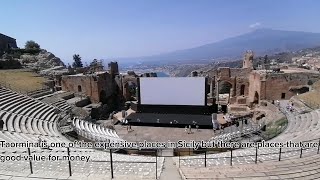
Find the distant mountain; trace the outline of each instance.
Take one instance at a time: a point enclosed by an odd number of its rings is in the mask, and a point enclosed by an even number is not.
[[[238,36],[226,39],[218,42],[212,43],[197,47],[163,54],[145,57],[133,58],[126,58],[128,61],[129,59],[144,64],[156,64],[179,63],[196,63],[208,61],[214,59],[233,59],[242,57],[244,52],[247,50],[253,50],[256,55],[272,54],[282,52],[290,51],[294,51],[305,48],[308,48],[320,45],[320,33],[301,32],[295,31],[290,31],[266,29],[257,29],[257,30]]]

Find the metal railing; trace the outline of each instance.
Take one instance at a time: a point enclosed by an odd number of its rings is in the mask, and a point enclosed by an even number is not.
[[[180,168],[181,164],[181,161],[188,161],[192,160],[197,159],[203,160],[204,167],[207,167],[208,160],[214,160],[225,159],[229,159],[231,167],[233,164],[234,159],[249,157],[253,157],[254,155],[254,162],[256,165],[259,159],[259,156],[273,155],[277,155],[278,159],[276,160],[280,161],[284,159],[281,155],[288,153],[299,152],[296,154],[299,154],[299,158],[305,157],[304,155],[303,157],[305,151],[312,149],[316,149],[316,153],[315,154],[309,153],[309,156],[317,154],[319,154],[320,148],[320,138],[315,139],[304,141],[300,141],[303,143],[312,142],[317,143],[317,147],[313,147],[305,148],[301,147],[296,149],[280,147],[278,148],[278,152],[274,152],[259,154],[259,150],[258,146],[253,147],[255,148],[255,149],[251,155],[245,155],[235,156],[233,152],[237,151],[238,150],[248,150],[246,149],[227,149],[229,150],[224,153],[230,153],[230,155],[228,156],[214,157],[208,157],[208,155],[212,155],[208,149],[196,150],[191,151],[193,152],[197,154],[191,155],[190,153],[192,152],[189,150],[179,150],[178,153],[178,165]],[[185,153],[185,152],[189,153],[189,154],[186,158],[182,158],[181,153]],[[271,161],[276,159],[271,159],[269,160],[263,160],[266,161]],[[204,156],[199,156],[202,155]],[[286,156],[289,157],[291,156]]]
[[[61,112],[65,112],[63,110],[58,107],[55,106],[39,100],[27,95],[28,94],[24,94],[22,93],[7,87],[4,88],[9,89],[7,90],[11,91],[17,94],[18,95],[20,95],[26,98],[28,98],[40,103],[46,104],[48,106],[52,107],[53,109],[57,109]],[[1,87],[4,87],[2,86],[1,85],[0,83],[0,86]]]
[[[153,150],[143,151],[146,152],[153,153],[155,154],[154,159],[154,161],[119,161],[115,159],[114,159],[113,155],[114,153],[112,149],[108,149],[107,153],[105,154],[110,156],[110,160],[92,160],[88,162],[99,163],[109,163],[110,165],[110,170],[111,178],[113,178],[115,177],[115,173],[114,164],[119,163],[132,163],[151,164],[155,164],[155,179],[158,179],[158,160],[159,156],[157,154],[158,151],[157,150]],[[68,148],[67,146],[66,151],[53,151],[56,152],[66,152],[67,157],[69,157],[68,160],[66,160],[68,164],[68,170],[69,176],[72,176],[73,172],[74,172],[72,168],[72,161],[70,161],[70,157],[72,156],[69,146]],[[34,167],[33,162],[30,158],[28,159],[29,163],[30,173],[33,174],[34,172]],[[33,153],[29,147],[27,150],[27,152],[29,157],[31,157],[32,157]]]

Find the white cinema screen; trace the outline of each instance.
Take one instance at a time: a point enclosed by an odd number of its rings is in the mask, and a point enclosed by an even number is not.
[[[144,77],[140,78],[140,100],[141,104],[154,105],[187,105],[204,106],[205,104],[206,93],[205,90],[205,77]]]

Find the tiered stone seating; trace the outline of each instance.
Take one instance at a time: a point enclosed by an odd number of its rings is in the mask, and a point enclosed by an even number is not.
[[[38,98],[44,96],[49,95],[53,93],[50,89],[39,89],[41,90],[37,90],[30,92],[28,92],[28,96],[35,98]]]
[[[67,101],[63,98],[71,98],[73,95],[74,97],[73,93],[66,92],[62,91],[60,91],[47,95],[36,98],[37,100],[41,100],[41,101],[56,107],[60,110],[63,111],[67,111],[71,109],[71,105],[67,103]]]
[[[288,126],[284,132],[280,135],[272,140],[273,141],[285,141],[289,140],[296,141],[303,141],[313,139],[320,138],[320,134],[318,133],[320,126],[320,110],[315,110],[309,113],[308,113],[296,115],[290,114],[288,116],[290,120],[288,122]]]
[[[17,137],[23,141],[27,140],[37,142],[39,135],[44,140],[51,142],[55,141],[61,142],[62,140],[65,141],[67,140],[63,137],[60,137],[60,134],[56,134],[57,132],[52,131],[51,133],[49,129],[53,129],[49,127],[48,126],[48,122],[40,119],[31,118],[26,116],[21,115],[0,110],[0,115],[1,119],[3,119],[6,125],[4,128],[5,131],[3,132],[5,135],[10,137],[11,141],[7,141],[10,142],[17,142],[16,136]]]
[[[57,125],[59,116],[55,107],[24,95],[19,94],[4,88],[0,87],[0,119],[5,121],[4,131],[0,131],[0,139],[10,143],[25,142],[38,142],[39,137],[49,143],[53,142],[56,143],[58,142],[67,144],[71,142],[60,134]],[[35,177],[38,179],[56,178],[65,179],[101,179],[110,178],[110,156],[109,152],[94,149],[76,148],[70,148],[70,155],[74,155],[90,156],[90,161],[75,161],[71,162],[73,176],[69,178],[68,162],[60,160],[56,161],[33,161],[33,174],[30,174],[30,168],[29,161],[24,160],[18,161],[9,161],[1,162],[0,171],[0,179],[23,179]],[[155,179],[155,157],[125,155],[113,153],[113,162],[114,176],[119,178],[130,179]],[[78,126],[102,140],[113,138],[117,140],[121,140],[116,133],[116,132],[92,123],[78,121]],[[61,157],[67,155],[66,147],[55,147],[50,150],[35,147],[31,149],[32,155],[42,155],[46,157],[52,155]],[[4,147],[0,149],[1,156],[7,156],[28,155],[26,147]],[[158,167],[157,172],[159,177],[162,170],[164,158],[158,158]]]
[[[55,102],[53,103],[50,103],[55,106],[64,111],[70,110],[71,108],[71,107],[64,99],[60,99]]]
[[[243,128],[242,131],[240,130],[229,133],[223,133],[218,135],[211,138],[210,141],[216,141],[220,140],[227,141],[232,141],[234,139],[241,138],[239,137],[249,135],[255,132],[258,132],[259,131],[259,127],[258,129],[254,127],[246,127],[248,128]]]
[[[0,99],[1,97],[0,106],[0,117],[5,121],[5,125],[4,129],[12,133],[20,133],[22,132],[26,134],[60,136],[60,134],[57,130],[56,125],[57,119],[58,117],[55,111],[54,107],[50,106],[39,101],[35,101],[35,100],[27,96],[22,95],[0,87]]]
[[[24,136],[20,139],[24,140],[26,138],[30,140],[37,141],[39,136],[42,136],[42,139],[49,142],[56,141],[60,142],[61,140],[66,141],[67,139],[61,136],[57,128],[58,116],[54,107],[46,104],[24,95],[20,94],[14,92],[4,88],[0,88],[0,118],[4,120],[5,123],[4,130],[7,130],[3,133],[8,137],[9,142],[16,142],[16,137]]]
[[[313,168],[317,171],[309,171],[309,166],[305,166],[310,163],[311,160],[320,158],[317,154],[317,147],[311,148],[306,148],[302,150],[302,157],[300,160],[301,148],[286,147],[281,149],[281,159],[285,160],[278,162],[280,150],[279,148],[261,148],[258,150],[257,157],[258,165],[255,165],[255,157],[256,149],[254,148],[241,149],[233,151],[233,158],[232,162],[234,166],[230,167],[230,152],[215,154],[211,154],[207,155],[207,168],[204,168],[204,155],[181,157],[180,165],[180,169],[185,179],[222,178],[242,178],[247,179],[251,177],[258,178],[268,178],[273,175],[273,173],[281,179],[285,177],[309,178],[309,175],[317,174],[319,168],[319,164],[313,164]],[[288,125],[285,131],[277,137],[268,142],[284,142],[291,141],[295,142],[308,141],[318,143],[320,136],[319,130],[320,126],[320,110],[315,110],[311,112],[297,115],[294,113],[287,112]],[[278,166],[285,162],[294,163],[301,163],[295,167],[289,168],[289,167],[281,172],[277,172]],[[209,166],[215,166],[218,165],[229,165],[227,166],[218,166],[213,169]],[[178,159],[175,158],[177,164],[179,164]],[[251,165],[243,165],[245,164],[253,164]],[[296,171],[300,168],[299,172]]]
[[[46,98],[42,99],[42,101],[56,107],[60,110],[63,111],[67,111],[71,109],[71,107],[67,102],[67,101],[59,97],[51,97],[48,101],[48,98]]]
[[[249,179],[320,179],[320,156],[318,155],[317,155],[299,159],[291,159],[278,162],[270,162],[259,164],[254,164],[234,166],[223,166],[206,168],[202,167],[192,168],[184,167],[180,168],[180,171],[183,176],[183,179],[244,179],[242,180]]]
[[[73,121],[73,126],[77,131],[77,133],[85,137],[94,141],[104,141],[108,140],[113,141],[122,141],[114,130],[109,129],[100,125],[96,124],[86,121],[80,120],[76,118],[74,118]]]

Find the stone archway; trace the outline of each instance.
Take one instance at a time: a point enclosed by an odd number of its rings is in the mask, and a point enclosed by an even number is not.
[[[138,87],[138,80],[137,82],[138,77],[127,76],[123,76],[125,77],[122,77],[122,82],[121,84],[122,88],[121,86],[122,94],[123,96],[126,101],[129,100],[133,96],[131,95],[136,96],[136,92]],[[133,93],[135,94],[132,94]]]
[[[244,95],[245,93],[245,85],[243,83],[240,87],[240,95]]]
[[[259,99],[260,101],[259,96],[259,95],[257,91],[255,91],[254,98],[253,104],[254,103],[255,104],[259,104]]]
[[[137,96],[137,86],[136,82],[132,81],[126,81],[125,85],[124,83],[124,88],[123,90],[125,99],[128,100],[133,100],[135,96],[136,98]]]
[[[218,103],[227,104],[231,101],[230,100],[231,96],[232,98],[233,92],[232,94],[233,88],[232,83],[231,83],[228,81],[227,81],[222,80],[218,81],[218,89],[217,87],[218,93],[218,99],[216,99],[220,102]]]
[[[78,92],[82,92],[82,86],[80,85],[78,85]]]
[[[220,81],[218,87],[219,89],[218,90],[219,94],[228,94],[226,93],[230,94],[232,88],[232,84],[230,82],[226,81]]]

